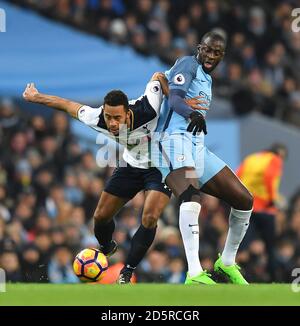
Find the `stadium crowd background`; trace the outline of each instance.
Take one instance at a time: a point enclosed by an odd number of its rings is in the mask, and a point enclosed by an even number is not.
[[[94,33],[120,44],[130,44],[138,51],[146,55],[158,55],[165,63],[172,64],[177,57],[192,53],[201,36],[207,31],[215,27],[222,28],[227,35],[229,43],[225,60],[214,74],[214,94],[230,100],[236,115],[244,114],[253,110],[300,126],[300,95],[299,78],[296,74],[300,67],[300,33],[291,33],[291,10],[298,5],[295,1],[247,1],[247,5],[236,1],[224,1],[208,0],[204,1],[148,0],[98,0],[28,0],[14,1],[39,10],[44,14]],[[0,104],[0,265],[7,270],[7,280],[31,282],[78,282],[70,267],[74,256],[81,248],[98,245],[92,233],[92,216],[105,182],[112,171],[97,167],[93,154],[82,149],[70,130],[68,118],[64,114],[54,113],[51,122],[42,117],[26,115],[11,99],[3,99]],[[173,199],[162,216],[153,248],[136,271],[138,281],[181,283],[185,277],[185,260],[183,247],[177,225],[178,217],[177,203]],[[291,282],[291,270],[300,264],[300,190],[286,206],[279,209],[276,215],[276,282]],[[227,217],[230,209],[213,197],[203,196],[200,226],[201,232],[200,255],[204,269],[211,271],[218,253],[222,250],[228,226]],[[116,217],[118,224],[115,237],[121,248],[111,259],[111,264],[123,260],[129,246],[129,240],[138,226],[144,198],[141,192]],[[264,243],[258,237],[238,254],[238,261],[250,282],[266,282],[271,279],[266,269],[267,259]]]
[[[293,32],[291,28],[293,18],[291,15],[292,9],[300,6],[300,0],[253,0],[245,1],[227,0],[223,1],[213,0],[191,1],[169,0],[15,0],[10,2],[22,3],[33,7],[45,15],[76,26],[81,29],[97,34],[110,41],[120,44],[129,44],[139,52],[145,55],[157,55],[167,64],[172,65],[179,56],[192,54],[202,35],[213,28],[221,28],[226,35],[228,40],[225,59],[214,73],[214,97],[222,99],[238,115],[244,114],[254,110],[273,117],[295,124],[300,126],[300,79],[298,72],[300,68],[300,33]]]

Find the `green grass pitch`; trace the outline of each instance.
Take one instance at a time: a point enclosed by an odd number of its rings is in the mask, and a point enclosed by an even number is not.
[[[161,305],[172,306],[188,305],[193,306],[224,305],[292,305],[300,305],[300,292],[296,293],[292,291],[291,286],[287,284],[253,284],[249,286],[241,286],[225,284],[220,284],[216,286],[192,286],[161,284],[141,284],[120,286],[118,285],[102,285],[84,284],[64,285],[42,284],[8,284],[4,293],[0,293],[0,306],[19,305],[39,305],[37,306],[50,305],[66,306],[70,305],[83,306],[112,306],[116,305],[127,306],[141,305],[142,306],[157,306]]]

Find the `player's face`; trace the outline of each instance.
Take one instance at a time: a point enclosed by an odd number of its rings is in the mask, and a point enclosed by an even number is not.
[[[105,104],[104,109],[104,118],[107,128],[109,132],[116,136],[119,134],[120,128],[123,124],[127,126],[127,121],[129,114],[123,105],[115,106],[111,106],[107,104]]]
[[[203,70],[207,73],[209,73],[215,69],[219,62],[223,59],[225,51],[225,46],[223,42],[214,40],[209,37],[204,40],[203,40],[198,49],[198,58],[199,58],[201,63],[202,63]]]

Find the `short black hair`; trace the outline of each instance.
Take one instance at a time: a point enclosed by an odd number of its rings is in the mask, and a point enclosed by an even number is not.
[[[129,107],[128,98],[126,94],[120,90],[113,90],[106,94],[106,95],[104,98],[104,105],[106,104],[112,106],[114,106],[123,105],[126,111],[127,111]]]
[[[203,37],[201,39],[201,43],[203,43],[207,38],[211,38],[214,41],[219,41],[223,43],[225,48],[226,46],[227,41],[225,36],[221,35],[222,34],[214,31],[210,31],[203,35]]]

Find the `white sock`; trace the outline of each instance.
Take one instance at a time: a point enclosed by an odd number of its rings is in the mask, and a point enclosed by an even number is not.
[[[187,260],[188,264],[188,272],[189,276],[193,277],[197,275],[203,271],[200,263],[199,256],[199,223],[198,221],[201,208],[200,204],[196,202],[185,202],[180,205],[179,220],[179,224],[180,230],[184,245]]]
[[[236,255],[239,247],[245,235],[249,225],[250,215],[251,217],[252,210],[247,211],[237,210],[232,208],[230,213],[229,220],[229,229],[224,248],[222,255],[222,262],[227,266],[233,265],[235,262]]]

